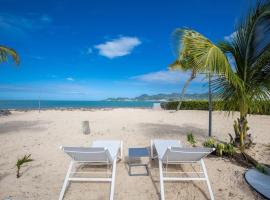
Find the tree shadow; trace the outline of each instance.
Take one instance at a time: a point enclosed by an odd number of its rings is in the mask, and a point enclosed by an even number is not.
[[[0,173],[0,182],[6,177],[10,175],[10,173],[4,172],[5,173]]]
[[[151,138],[158,138],[164,136],[186,136],[187,133],[192,132],[194,135],[202,137],[207,137],[208,135],[208,130],[203,128],[199,128],[195,126],[197,125],[191,124],[184,124],[180,126],[178,125],[167,124],[149,123],[141,123],[139,124],[141,129],[145,129],[146,134],[145,135],[149,136]]]
[[[21,169],[20,174],[20,178],[22,176],[32,169],[37,168],[42,166],[42,164],[33,165],[29,164],[29,165],[22,166]]]
[[[151,171],[159,170],[158,161],[158,159],[155,159],[151,160],[149,164],[150,164],[151,168],[149,176],[156,191],[156,193],[159,197],[160,200],[160,181],[159,174],[153,175],[153,173]],[[205,188],[202,188],[202,185],[199,185],[193,181],[180,181],[176,182],[172,182],[175,184],[179,184],[180,185],[182,183],[190,184],[200,192],[205,199],[209,199],[208,195],[208,188],[205,181],[203,181],[206,186]],[[174,166],[169,166],[169,168],[182,171],[183,173],[185,172],[181,165],[172,165]],[[167,182],[164,182],[164,189],[165,189],[167,184],[165,183],[173,183],[169,181],[165,181]],[[177,193],[177,200],[179,197],[179,193]]]
[[[3,134],[12,132],[23,131],[21,130],[39,131],[45,130],[48,129],[43,126],[50,123],[50,122],[35,120],[37,121],[13,121],[2,123],[0,125],[0,134]]]

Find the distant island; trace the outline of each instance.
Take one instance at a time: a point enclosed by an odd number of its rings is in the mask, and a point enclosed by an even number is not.
[[[143,94],[137,97],[133,98],[117,97],[119,98],[108,98],[104,101],[172,101],[179,100],[180,98],[180,94],[177,93],[165,94],[162,93],[160,94],[153,95]],[[208,100],[208,93],[204,93],[200,94],[187,94],[185,95],[184,100]]]

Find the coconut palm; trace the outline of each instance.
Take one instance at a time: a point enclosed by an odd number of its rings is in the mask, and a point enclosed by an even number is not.
[[[247,115],[250,113],[263,110],[265,107],[265,102],[269,101],[270,93],[270,34],[270,1],[259,1],[255,8],[250,11],[246,18],[238,25],[236,30],[232,36],[230,41],[221,42],[219,45],[223,52],[230,55],[234,61],[235,74],[241,81],[243,86],[241,90],[240,90],[232,85],[225,79],[216,80],[215,85],[216,91],[225,102],[225,106],[230,110],[236,110],[240,111],[240,117],[234,122],[235,138],[235,143],[239,143],[242,148],[251,141],[248,134]]]
[[[171,70],[176,70],[187,71],[191,71],[190,77],[187,79],[182,89],[180,97],[180,100],[177,106],[176,111],[180,110],[182,102],[184,99],[186,91],[192,80],[196,78],[196,74],[197,74],[195,70],[196,69],[191,69],[187,67],[182,66],[178,61],[176,61],[170,65],[169,68]]]
[[[197,73],[215,73],[221,76],[226,75],[224,76],[228,77],[231,81],[233,72],[230,67],[227,58],[219,48],[209,40],[205,37],[199,33],[193,30],[189,29],[178,29],[173,33],[174,43],[175,49],[177,53],[177,60],[175,61],[169,66],[170,70],[180,70],[185,72],[187,71],[191,71],[191,75],[186,81],[182,89],[181,98],[177,107],[177,110],[179,110],[181,106],[182,101],[184,98],[185,92],[191,81],[196,78]],[[216,61],[221,62],[217,65]],[[212,57],[214,59],[208,59]]]
[[[4,46],[0,45],[0,63],[5,62],[7,62],[9,57],[11,57],[16,64],[18,65],[20,61],[19,62],[19,57],[15,50],[12,49]]]
[[[247,137],[248,126],[247,115],[255,111],[260,111],[264,109],[265,102],[269,101],[270,93],[270,17],[270,1],[259,1],[255,7],[249,11],[247,15],[237,27],[230,40],[221,42],[216,46],[207,39],[196,32],[188,29],[180,29],[181,39],[181,47],[179,53],[178,62],[199,70],[208,70],[219,75],[214,82],[214,90],[219,97],[224,100],[224,107],[230,111],[240,111],[240,117],[234,122],[235,138],[234,142],[244,149],[248,142]],[[229,64],[227,56],[234,61],[234,64]]]

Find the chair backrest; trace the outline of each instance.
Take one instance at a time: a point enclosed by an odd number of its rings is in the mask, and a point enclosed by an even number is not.
[[[168,147],[162,159],[162,162],[167,163],[176,163],[195,162],[199,161],[203,158],[210,154],[210,153],[214,151],[214,149],[212,148],[191,148],[173,147]]]
[[[69,155],[74,161],[82,162],[101,163],[112,163],[113,161],[111,156],[107,148],[101,147],[62,147],[63,151]]]

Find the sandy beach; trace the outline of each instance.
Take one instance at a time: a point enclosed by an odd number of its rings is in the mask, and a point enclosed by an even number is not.
[[[157,111],[149,109],[120,108],[115,109],[84,111],[79,110],[67,111],[54,110],[21,112],[13,110],[12,115],[0,117],[0,199],[10,198],[14,200],[22,200],[26,199],[37,200],[47,200],[58,199],[63,182],[70,160],[59,148],[60,145],[71,146],[89,146],[94,139],[116,139],[123,140],[124,146],[124,157],[127,157],[128,147],[145,147],[150,145],[150,140],[155,138],[170,139],[179,139],[184,144],[188,145],[186,141],[186,134],[191,131],[198,141],[198,145],[202,144],[208,133],[208,111],[181,111],[174,113],[167,111]],[[247,200],[262,199],[256,193],[251,190],[244,180],[243,175],[246,169],[225,159],[214,157],[207,157],[205,161],[214,194],[217,199],[243,199]],[[150,161],[150,176],[132,177],[128,175],[126,158],[117,164],[115,195],[115,200],[154,200],[159,199],[159,187],[158,164]],[[252,151],[261,162],[270,164],[270,152],[269,143],[264,143],[270,140],[270,116],[258,115],[249,116],[250,132],[254,134],[254,139],[257,144]],[[209,199],[208,191],[205,183],[195,182],[165,183],[165,194],[167,200],[186,199]],[[97,200],[108,199],[110,185],[106,183],[99,184],[91,183],[71,183],[66,192],[65,199],[88,199]],[[233,133],[232,124],[237,115],[228,117],[224,112],[213,112],[213,136],[219,140],[228,141],[228,133]],[[26,154],[32,154],[33,161],[22,168],[22,178],[16,179],[16,160]],[[82,134],[81,124],[85,119],[90,122],[91,134],[87,135]]]

